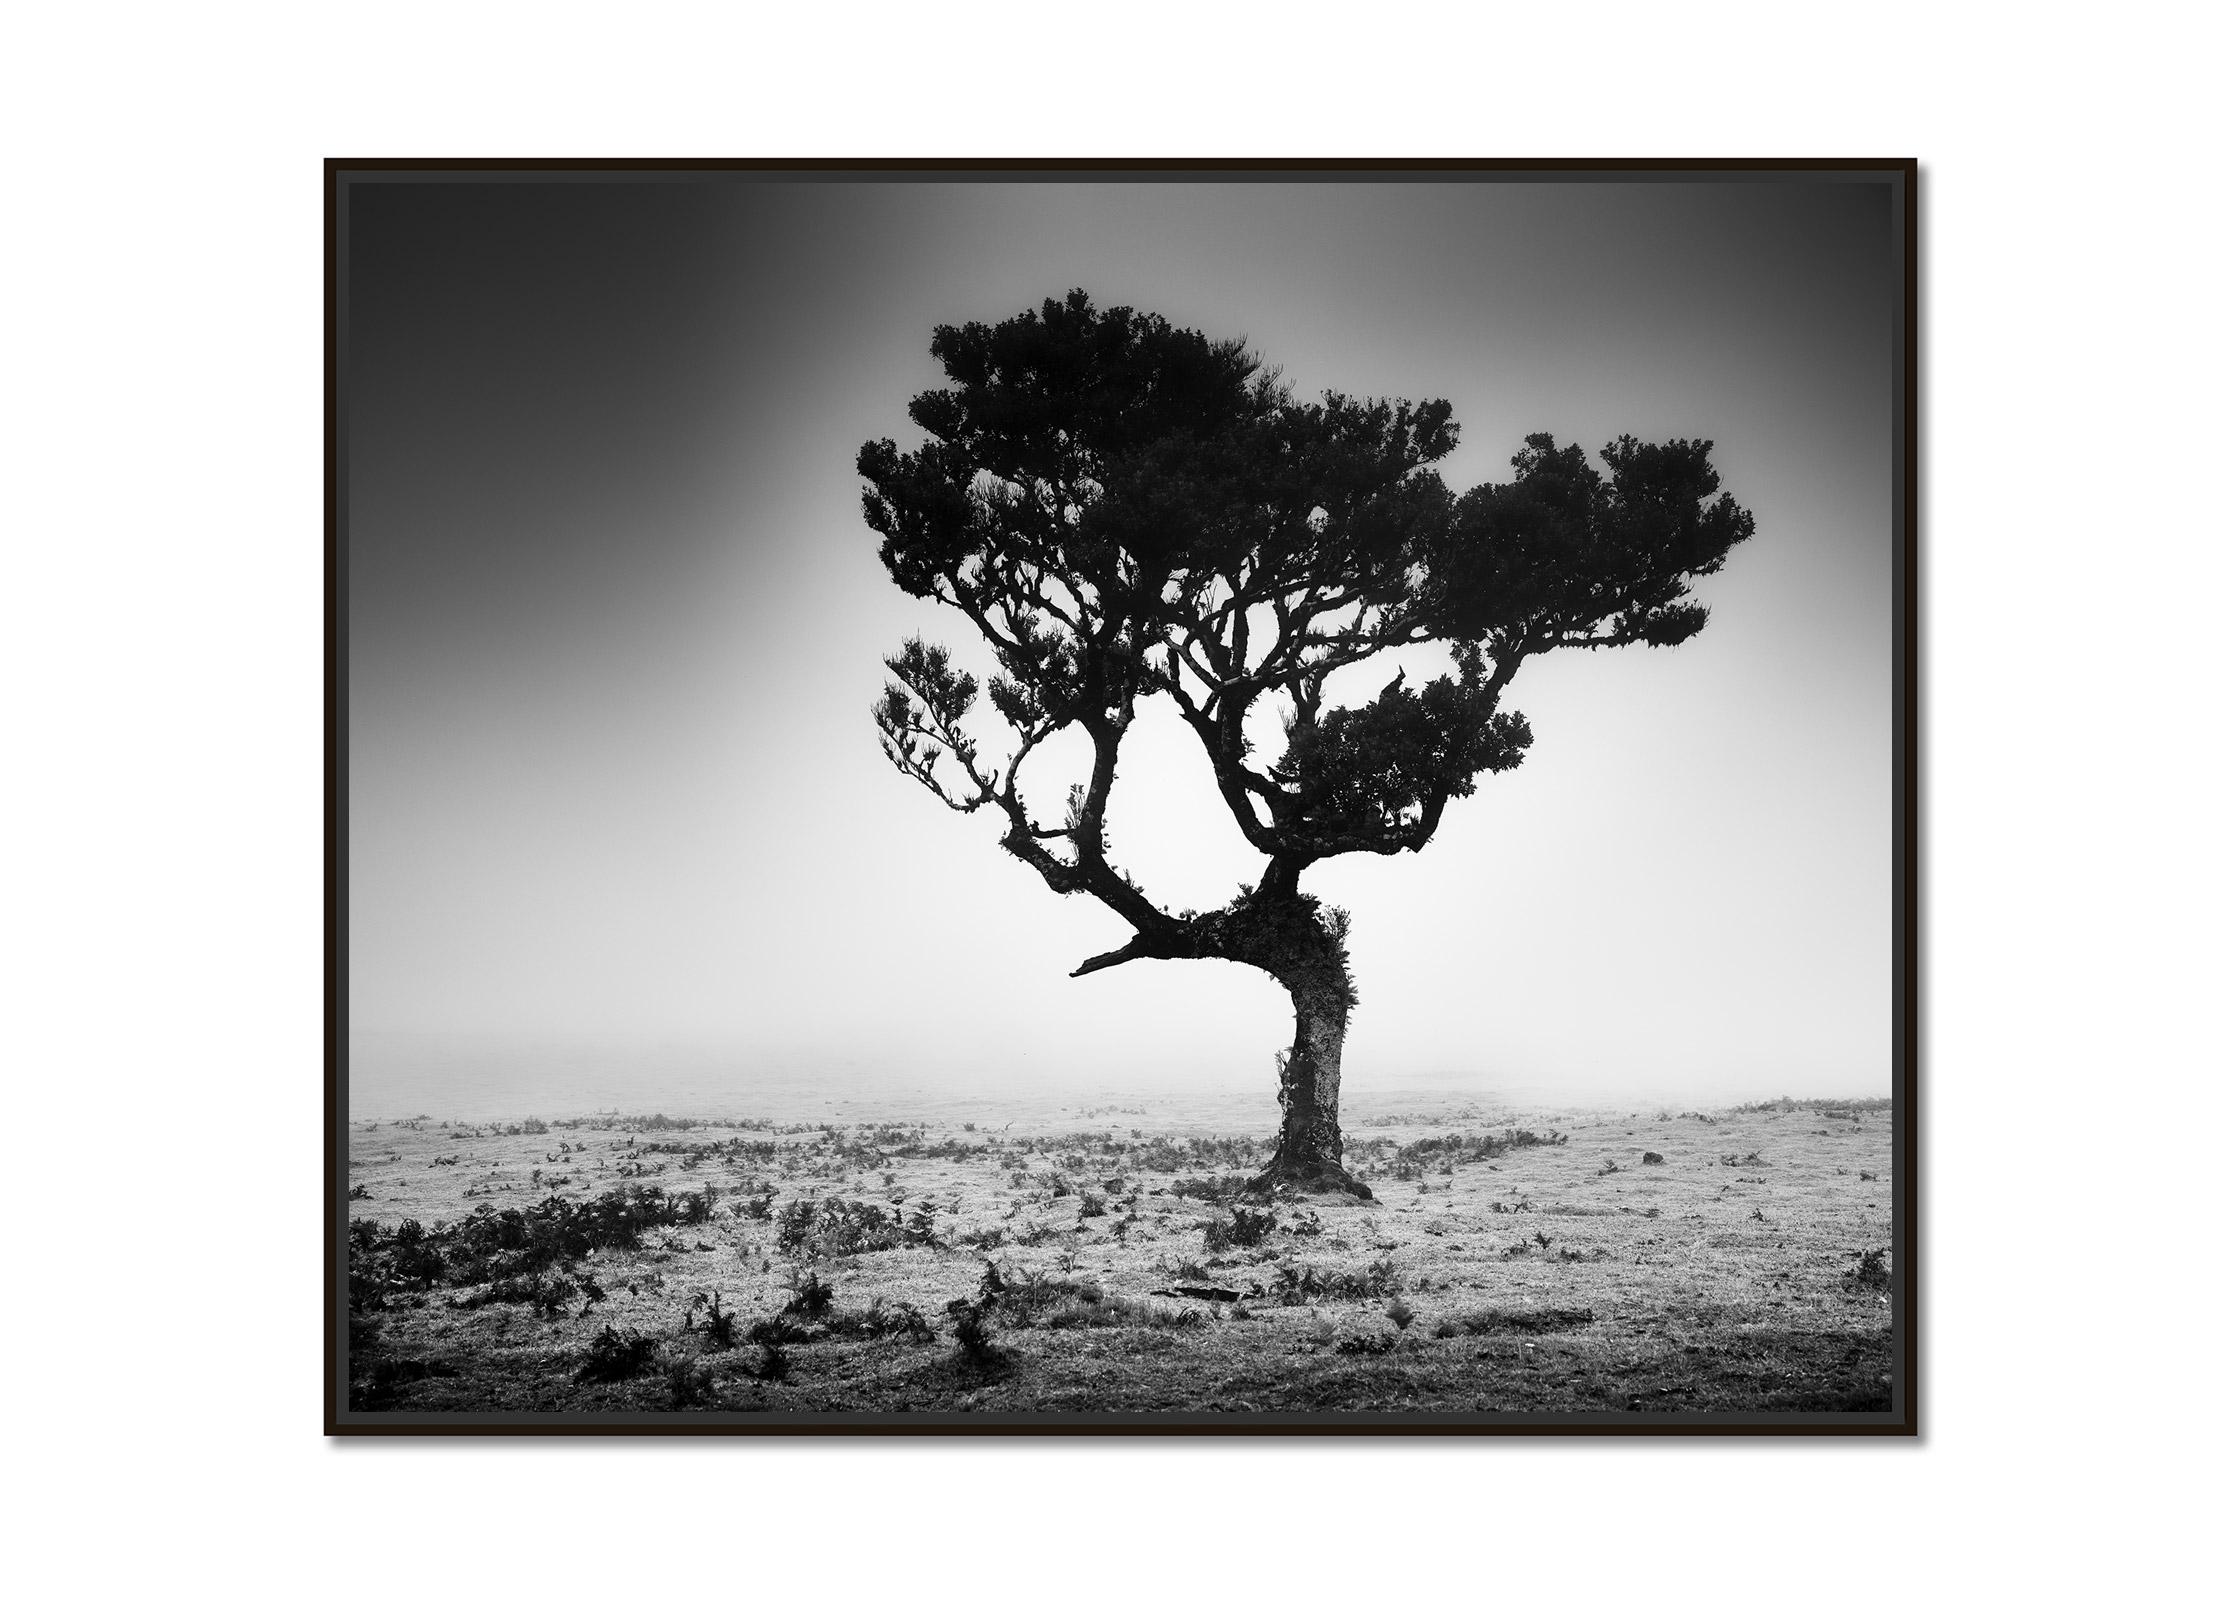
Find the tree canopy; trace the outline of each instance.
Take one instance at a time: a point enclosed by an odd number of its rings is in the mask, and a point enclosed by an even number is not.
[[[880,439],[860,451],[864,514],[896,584],[968,617],[999,665],[984,691],[1010,732],[1005,749],[983,749],[964,723],[984,687],[940,646],[913,640],[887,661],[894,678],[874,712],[888,758],[959,812],[994,806],[1008,822],[1003,844],[1062,893],[1090,893],[1129,920],[1137,939],[1080,970],[1138,957],[1207,954],[1108,857],[1105,817],[1122,738],[1145,697],[1168,700],[1204,747],[1216,785],[1243,836],[1270,861],[1262,892],[1295,895],[1300,871],[1329,856],[1420,850],[1481,776],[1517,766],[1532,740],[1526,720],[1498,704],[1525,660],[1554,650],[1677,645],[1705,626],[1689,580],[1716,571],[1753,522],[1721,487],[1707,441],[1617,439],[1598,458],[1535,433],[1512,459],[1513,480],[1452,493],[1435,469],[1459,438],[1447,401],[1297,396],[1245,348],[1125,307],[1096,308],[1081,290],[995,325],[941,326],[931,345],[948,381],[911,401],[908,414],[929,438],[909,450]],[[1032,815],[1018,783],[1023,762],[1062,729],[1084,729],[1094,755],[1062,818]],[[1453,670],[1417,687],[1400,675],[1365,705],[1325,700],[1332,674],[1386,650],[1429,643],[1446,647]],[[1245,719],[1266,696],[1283,709],[1281,748],[1254,750]]]

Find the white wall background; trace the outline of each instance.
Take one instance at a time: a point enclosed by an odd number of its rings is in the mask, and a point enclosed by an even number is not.
[[[1741,5],[1303,14],[1292,7],[920,8],[905,14],[405,5],[349,16],[247,6],[28,12],[12,25],[1,111],[10,174],[0,661],[10,752],[0,966],[15,1109],[8,1408],[25,1592],[468,1593],[549,1581],[577,1591],[858,1588],[877,1570],[935,1591],[1018,1585],[1256,1592],[1301,1574],[1326,1591],[2185,1592],[2203,1588],[2232,1412],[2223,1210],[2231,1097],[2232,670],[2218,613],[2240,574],[2220,471],[2233,434],[2222,66],[2230,43],[2205,9],[2144,3],[2122,14],[1897,5],[1865,13]],[[327,154],[1920,154],[1926,171],[1928,1440],[1921,1444],[842,1445],[337,1445],[318,1438],[320,919],[320,171]],[[1297,1492],[1314,1497],[1311,1545],[1286,1515]]]

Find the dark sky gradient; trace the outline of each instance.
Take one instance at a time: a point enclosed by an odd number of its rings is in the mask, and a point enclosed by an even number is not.
[[[740,181],[355,186],[348,215],[350,987],[354,1026],[389,1036],[648,1041],[728,1050],[742,1072],[825,1061],[1038,1081],[1263,1088],[1290,1024],[1272,982],[1223,963],[1143,963],[1076,981],[1066,971],[1125,932],[1099,905],[1059,899],[995,848],[993,822],[955,817],[884,764],[868,718],[886,652],[911,632],[962,640],[947,616],[891,589],[860,519],[853,455],[866,437],[911,438],[904,403],[939,378],[925,347],[936,323],[1001,318],[1075,286],[1222,335],[1242,334],[1301,389],[1451,398],[1464,440],[1443,471],[1455,489],[1494,476],[1532,430],[1596,448],[1618,434],[1703,437],[1760,531],[1703,590],[1712,624],[1687,647],[1534,662],[1509,696],[1538,735],[1527,763],[1456,806],[1422,856],[1326,863],[1307,885],[1352,909],[1362,1004],[1346,1057],[1354,1089],[1435,1073],[1673,1093],[1873,1090],[1888,1078],[1892,223],[1887,189],[1829,184],[814,184]],[[1113,815],[1116,852],[1167,904],[1212,905],[1257,869],[1174,723],[1150,716],[1129,743]]]

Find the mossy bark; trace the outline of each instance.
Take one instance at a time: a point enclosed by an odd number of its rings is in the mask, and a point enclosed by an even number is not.
[[[1276,978],[1293,1000],[1296,1026],[1292,1046],[1281,1058],[1278,1096],[1283,1115],[1274,1158],[1249,1187],[1262,1197],[1280,1190],[1347,1194],[1373,1200],[1369,1188],[1344,1170],[1338,1112],[1341,1058],[1349,1014],[1356,1001],[1345,952],[1346,916],[1297,890],[1298,865],[1273,865],[1260,885],[1217,912],[1143,928],[1128,945],[1084,961],[1076,977],[1139,959],[1221,959],[1251,966]]]
[[[1370,1199],[1369,1189],[1344,1169],[1338,1107],[1343,1042],[1352,1001],[1349,984],[1333,983],[1327,971],[1310,970],[1287,976],[1278,974],[1293,999],[1296,1024],[1293,1044],[1281,1068],[1278,1096],[1283,1115],[1275,1154],[1268,1168],[1254,1180],[1254,1189],[1269,1193],[1279,1188],[1317,1192],[1343,1192]]]
[[[1370,1199],[1370,1190],[1344,1169],[1338,1109],[1343,1042],[1355,996],[1345,957],[1342,917],[1287,886],[1277,890],[1266,887],[1237,909],[1216,936],[1226,956],[1254,965],[1278,979],[1294,1002],[1295,1037],[1279,1071],[1278,1097],[1283,1116],[1275,1154],[1268,1168],[1253,1181],[1254,1191],[1265,1194],[1281,1189],[1318,1193],[1343,1192]]]

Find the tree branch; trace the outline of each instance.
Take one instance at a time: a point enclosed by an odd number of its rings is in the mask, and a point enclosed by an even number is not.
[[[1123,946],[1090,958],[1081,963],[1069,976],[1079,977],[1140,959],[1162,959],[1166,953],[1140,934]]]

